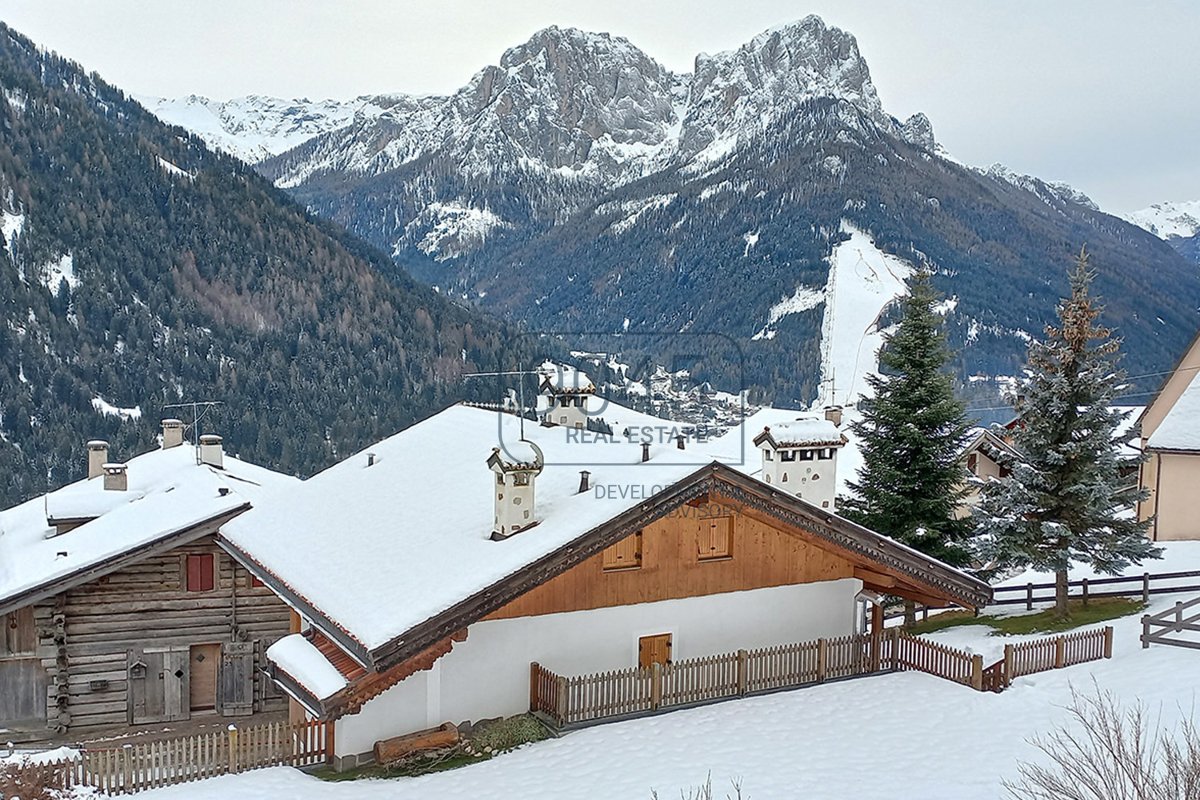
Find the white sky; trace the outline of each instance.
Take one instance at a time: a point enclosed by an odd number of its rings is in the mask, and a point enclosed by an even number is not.
[[[0,0],[0,19],[45,46],[78,61],[128,92],[169,96],[196,93],[219,99],[253,93],[293,97],[346,97],[379,92],[447,93],[538,29],[555,23],[622,35],[672,69],[689,72],[694,54],[733,48],[763,29],[814,13],[856,35],[886,109],[900,119],[918,110],[930,115],[938,140],[967,163],[1003,162],[1014,169],[1078,186],[1109,211],[1128,211],[1161,201],[1200,198],[1200,106],[1196,96],[1200,67],[1200,1],[1012,0],[1003,3],[980,0],[809,0],[602,0],[598,2],[533,2],[529,0],[327,0]]]

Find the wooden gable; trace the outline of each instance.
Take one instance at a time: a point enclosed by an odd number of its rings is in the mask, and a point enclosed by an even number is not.
[[[639,531],[532,589],[485,618],[499,619],[592,609],[745,590],[855,577],[855,563],[787,531],[781,523],[749,514],[733,504],[718,501],[683,506]],[[640,547],[640,565],[613,569],[615,555],[632,552]]]

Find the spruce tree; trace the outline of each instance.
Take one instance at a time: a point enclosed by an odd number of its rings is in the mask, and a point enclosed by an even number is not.
[[[965,543],[971,529],[968,522],[956,518],[955,511],[965,494],[967,477],[959,458],[969,429],[962,402],[956,398],[951,378],[945,369],[950,353],[935,305],[942,299],[932,285],[929,272],[921,270],[908,279],[908,292],[903,301],[903,315],[895,331],[885,336],[879,355],[881,374],[867,378],[874,395],[860,400],[862,419],[851,426],[864,461],[856,483],[849,484],[854,494],[842,503],[846,517],[952,565],[965,565],[970,555]],[[913,604],[906,603],[906,622],[913,623]]]
[[[1008,475],[985,485],[976,515],[979,554],[997,567],[1027,567],[1056,573],[1056,617],[1069,618],[1067,574],[1072,562],[1085,564],[1110,575],[1162,552],[1145,538],[1146,524],[1129,512],[1142,493],[1134,481],[1122,474],[1134,471],[1140,458],[1119,454],[1135,433],[1116,434],[1128,414],[1111,407],[1125,377],[1118,368],[1120,340],[1098,322],[1103,306],[1088,293],[1092,278],[1085,250],[1081,252],[1070,278],[1071,296],[1059,303],[1059,325],[1046,326],[1045,339],[1030,344],[1025,376],[1017,402],[1011,454],[1001,456]]]

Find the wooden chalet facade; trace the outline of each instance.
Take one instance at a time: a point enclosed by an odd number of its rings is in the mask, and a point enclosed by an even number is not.
[[[368,645],[364,631],[325,612],[322,599],[305,594],[303,576],[280,567],[242,527],[273,511],[267,506],[222,529],[231,551],[292,605],[305,621],[306,632],[290,637],[268,654],[275,680],[313,716],[336,721],[336,753],[340,764],[359,764],[377,740],[439,725],[522,713],[530,710],[530,669],[534,661],[562,676],[620,669],[858,632],[864,606],[876,608],[884,593],[928,603],[979,607],[991,599],[988,585],[716,460],[699,467],[664,466],[658,491],[637,502],[619,504],[616,513],[570,536],[556,529],[553,514],[502,542],[447,529],[473,551],[504,555],[536,537],[554,537],[558,544],[397,633]],[[583,508],[597,501],[563,479],[555,487],[539,488],[538,502]],[[554,459],[560,456],[552,429],[535,433],[548,463],[539,481],[555,474]],[[383,464],[400,461],[405,432],[376,446]],[[459,408],[454,424],[478,424],[465,415],[487,413]],[[452,570],[464,560],[448,558],[446,564],[428,563],[430,570]],[[306,484],[291,494],[291,501],[323,486]],[[637,473],[638,467],[620,463],[610,475]],[[404,484],[399,472],[381,478]],[[574,524],[574,515],[562,515],[563,526]],[[330,490],[337,485],[336,472],[328,478]],[[664,447],[660,458],[679,453]],[[353,531],[342,539],[353,548]],[[605,474],[601,464],[589,474]]]
[[[1200,539],[1200,505],[1197,500],[1195,488],[1200,482],[1200,378],[1200,334],[1198,334],[1137,420],[1143,452],[1148,456],[1140,466],[1138,479],[1140,486],[1148,495],[1137,507],[1138,519],[1150,521],[1149,536],[1156,541]]]
[[[247,487],[246,466],[227,458],[222,469],[196,463],[192,448],[179,446],[178,453],[155,452],[132,460],[127,468],[134,475],[169,465],[170,480],[129,490],[139,502],[123,503],[93,518],[81,518],[60,534],[46,522],[39,504],[54,502],[42,497],[0,514],[6,535],[25,537],[4,554],[30,570],[31,580],[0,595],[4,637],[0,641],[0,726],[11,741],[77,738],[101,731],[106,733],[209,716],[241,716],[286,710],[287,701],[262,674],[266,647],[290,631],[290,609],[274,593],[233,560],[215,538],[218,527],[251,508],[248,496],[234,494],[231,486]],[[178,495],[177,514],[133,514],[141,504],[168,506]],[[101,480],[98,476],[68,491],[94,490],[93,498],[113,502],[100,488],[84,485]],[[55,564],[78,556],[72,568],[56,571]],[[91,550],[112,537],[112,547]],[[252,468],[253,479],[268,471]]]

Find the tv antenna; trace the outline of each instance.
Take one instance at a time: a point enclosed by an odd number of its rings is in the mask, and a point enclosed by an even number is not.
[[[536,375],[540,376],[542,373],[537,370],[516,370],[512,371],[481,372],[463,374],[465,378],[519,376]],[[525,441],[524,416],[525,409],[524,394],[524,382],[518,379],[519,406],[518,413],[520,429],[520,440]]]
[[[199,444],[201,422],[215,406],[223,405],[223,401],[197,401],[196,400],[164,405],[163,409],[192,409],[192,421],[189,427],[193,435],[193,445],[198,448]]]

